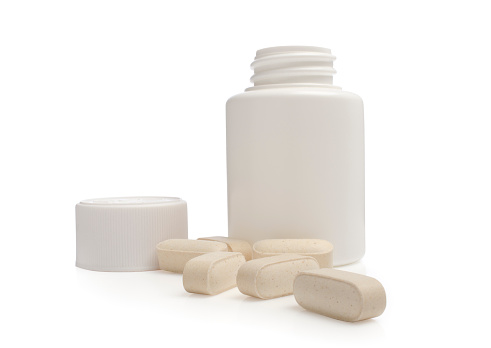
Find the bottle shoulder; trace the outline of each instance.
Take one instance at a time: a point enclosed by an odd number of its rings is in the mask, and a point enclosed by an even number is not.
[[[299,87],[297,88],[273,88],[250,90],[234,95],[228,99],[227,104],[236,101],[241,101],[274,98],[274,99],[281,98],[317,98],[342,99],[363,102],[361,97],[357,94],[339,89],[331,88],[314,88]]]

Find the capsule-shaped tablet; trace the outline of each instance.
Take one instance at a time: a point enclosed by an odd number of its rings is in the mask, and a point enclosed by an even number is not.
[[[243,240],[225,237],[214,236],[216,237],[210,237],[198,238],[198,240],[205,240],[221,242],[227,244],[229,251],[234,252],[238,252],[242,253],[247,261],[252,259],[252,248],[249,242]]]
[[[320,268],[333,268],[333,250],[334,248],[332,244],[326,240],[316,239],[267,239],[256,242],[253,246],[253,259],[288,253],[292,253],[306,256],[310,256],[316,259],[319,263]]]
[[[299,305],[308,310],[336,319],[350,322],[354,322],[379,316],[384,312],[386,305],[386,296],[385,291],[381,283],[375,279],[364,275],[333,269],[321,269],[319,270],[301,272],[296,278],[294,284],[294,296]]]
[[[184,268],[183,275],[183,283],[185,290],[192,293],[196,293],[208,295],[216,295],[232,288],[236,287],[236,279],[238,270],[246,261],[242,253],[236,252],[212,252],[196,257],[187,262]]]
[[[178,239],[169,239],[158,244],[156,248],[160,269],[172,272],[181,273],[183,272],[185,264],[193,258],[207,253],[220,251],[227,252],[228,248],[225,243],[200,240]]]
[[[247,262],[239,268],[237,276],[237,288],[244,294],[263,299],[270,299],[293,294],[293,283],[295,278],[301,271],[318,269],[319,265],[316,259],[306,256],[291,254],[283,254],[275,256],[252,260]]]

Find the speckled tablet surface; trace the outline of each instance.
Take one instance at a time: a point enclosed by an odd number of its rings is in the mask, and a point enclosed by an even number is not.
[[[220,251],[227,252],[229,247],[224,243],[211,241],[180,239],[170,239],[159,243],[156,247],[159,264],[160,269],[172,272],[181,273],[183,272],[185,264],[193,258],[207,253]]]
[[[294,295],[296,300],[303,308],[335,319],[352,322],[375,317],[380,315],[384,312],[386,305],[386,296],[385,291],[382,285],[378,280],[364,275],[333,269],[319,269],[321,270],[305,271],[300,273],[296,278],[294,284]]]
[[[293,294],[293,281],[300,271],[318,269],[319,265],[316,259],[306,256],[291,254],[283,254],[249,261],[240,267],[237,276],[237,288],[244,294],[263,299],[270,299]]]
[[[244,256],[247,261],[252,259],[252,248],[249,242],[242,240],[233,238],[214,236],[215,237],[210,237],[198,238],[198,240],[205,240],[222,242],[227,244],[229,251],[236,252],[241,252]]]
[[[187,262],[184,268],[183,275],[183,283],[185,290],[189,292],[210,295],[215,295],[230,289],[236,286],[236,278],[238,270],[246,261],[242,253],[236,252],[212,252],[196,257]]]
[[[331,268],[333,265],[333,252],[334,248],[332,244],[328,241],[320,239],[267,239],[256,242],[253,246],[253,257],[254,259],[288,253],[314,257],[318,261],[321,268]]]

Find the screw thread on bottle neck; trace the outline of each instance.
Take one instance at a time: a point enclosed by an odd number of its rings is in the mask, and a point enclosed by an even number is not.
[[[333,67],[333,62],[336,58],[329,49],[325,48],[306,46],[281,46],[258,50],[254,61],[250,66],[255,71],[250,80],[256,87],[275,87],[281,85],[319,85],[325,87],[333,87],[333,76],[336,72]]]

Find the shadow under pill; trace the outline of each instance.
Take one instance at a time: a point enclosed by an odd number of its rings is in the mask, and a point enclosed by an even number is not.
[[[169,271],[162,270],[159,270],[155,271],[155,274],[165,275],[167,276],[182,277],[182,273],[169,272]]]
[[[242,302],[247,303],[255,303],[262,302],[266,301],[264,299],[260,299],[255,297],[244,295],[245,297],[246,298],[242,299]]]
[[[384,332],[382,325],[378,322],[377,322],[376,318],[372,318],[355,322],[349,322],[336,319],[313,312],[305,309],[298,305],[292,305],[287,307],[287,309],[295,312],[299,315],[311,318],[314,320],[319,320],[328,322],[339,326],[348,327],[361,327],[369,329],[374,331],[374,335],[378,335],[383,336]]]

